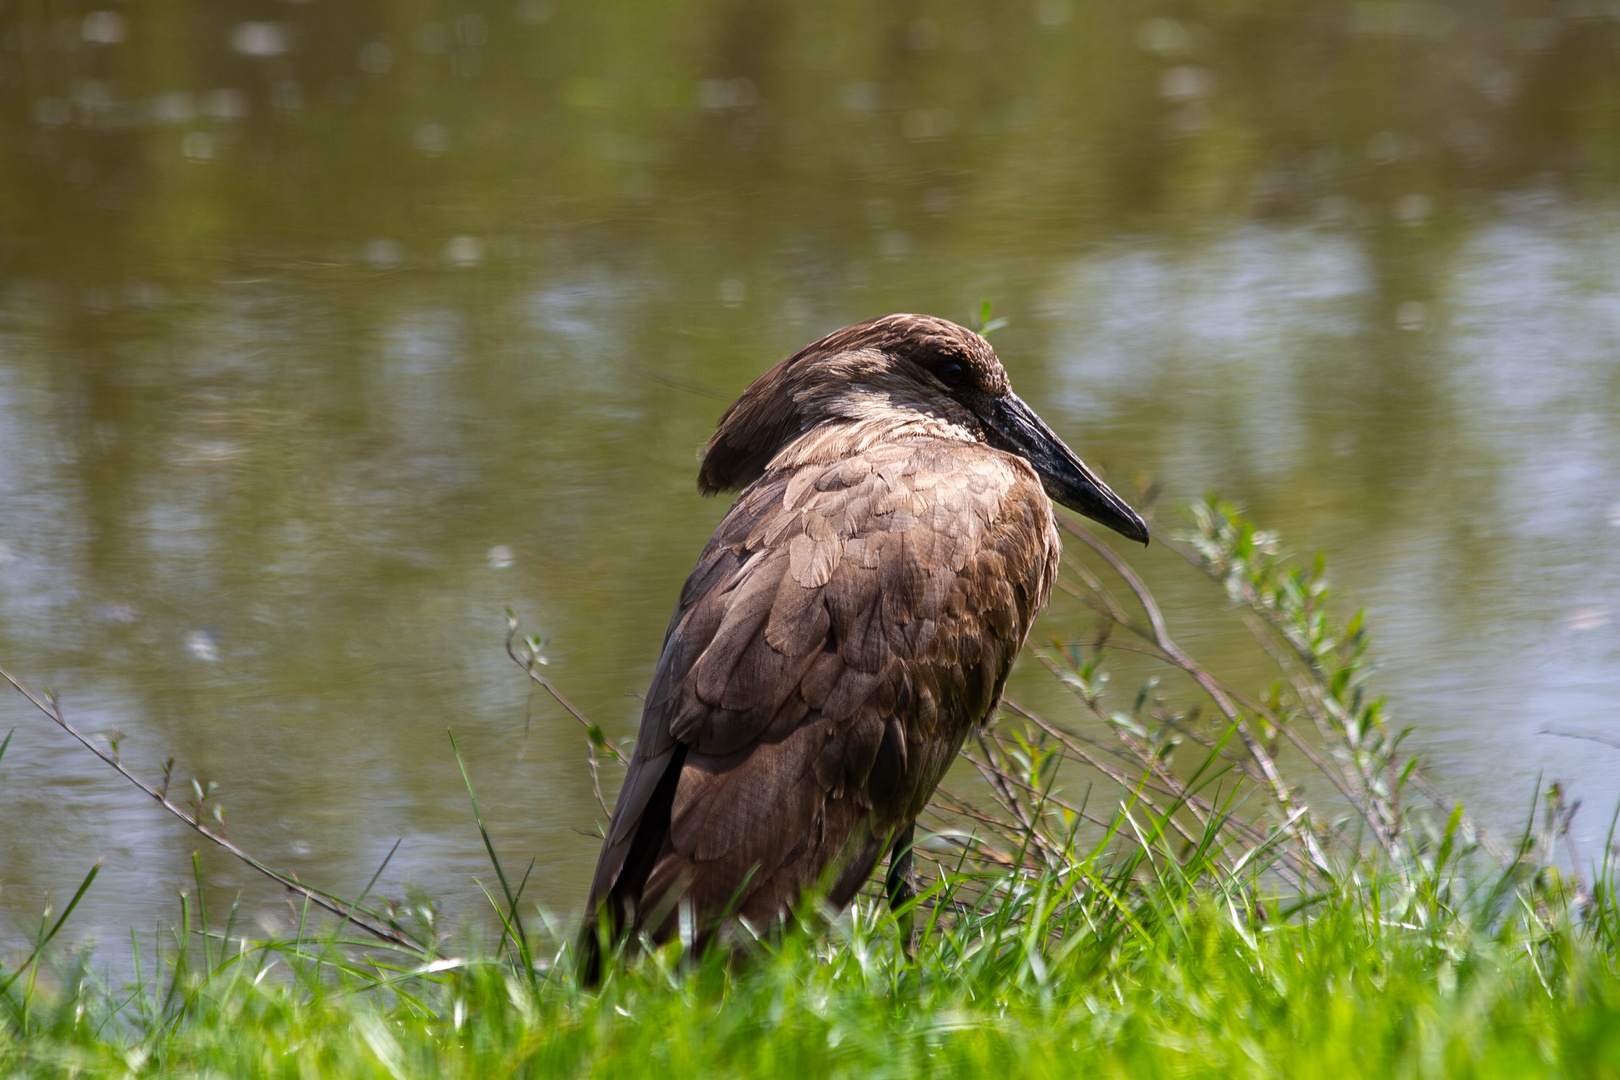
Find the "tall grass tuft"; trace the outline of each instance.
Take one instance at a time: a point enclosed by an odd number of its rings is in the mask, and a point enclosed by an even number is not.
[[[1299,565],[1235,509],[1210,499],[1193,507],[1178,549],[1247,624],[1277,671],[1264,687],[1229,686],[1182,648],[1147,584],[1102,541],[1076,526],[1063,586],[1096,614],[1082,640],[1044,642],[1033,653],[1073,695],[1065,715],[1040,715],[1015,703],[968,750],[981,783],[940,791],[921,847],[924,882],[909,910],[891,914],[875,889],[838,914],[809,899],[787,924],[735,952],[688,955],[679,942],[626,950],[593,993],[572,978],[573,927],[521,903],[526,872],[513,889],[462,770],[499,890],[487,892],[502,933],[494,949],[446,948],[430,903],[373,903],[365,918],[401,939],[352,935],[353,919],[322,917],[328,894],[304,895],[307,918],[286,938],[256,941],[202,906],[202,884],[182,898],[173,934],[150,947],[133,941],[135,978],[108,986],[87,957],[55,946],[75,902],[42,920],[33,947],[0,971],[0,1068],[5,1074],[353,1076],[636,1075],[1137,1076],[1620,1076],[1620,908],[1613,843],[1589,866],[1575,865],[1566,848],[1571,811],[1556,786],[1539,794],[1519,836],[1488,838],[1407,753],[1386,704],[1369,690],[1369,637],[1360,614],[1338,621],[1321,560]],[[512,656],[584,724],[591,769],[612,770],[626,755],[538,675],[539,641],[515,639]],[[1151,670],[1125,692],[1109,687],[1110,661],[1125,652]]]

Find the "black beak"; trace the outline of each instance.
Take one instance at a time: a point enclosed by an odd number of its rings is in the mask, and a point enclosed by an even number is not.
[[[1010,392],[987,400],[980,414],[986,425],[990,445],[1024,458],[1041,477],[1045,491],[1052,500],[1145,545],[1150,537],[1144,520],[1101,481],[1021,399]]]

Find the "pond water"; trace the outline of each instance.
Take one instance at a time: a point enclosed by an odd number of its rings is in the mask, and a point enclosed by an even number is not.
[[[460,918],[475,918],[485,863],[445,732],[455,730],[497,840],[512,863],[536,862],[531,896],[562,913],[577,910],[595,854],[596,811],[580,731],[504,657],[505,608],[547,637],[548,675],[613,736],[631,734],[670,607],[725,503],[695,495],[696,455],[723,406],[770,363],[830,328],[896,309],[972,320],[986,297],[1009,323],[993,339],[1022,396],[1126,492],[1161,485],[1160,514],[1210,488],[1246,505],[1295,550],[1327,552],[1344,604],[1368,606],[1383,689],[1448,788],[1502,829],[1523,819],[1539,777],[1569,784],[1587,857],[1598,849],[1620,782],[1620,199],[1620,6],[1613,3],[1108,3],[1095,0],[621,4],[185,0],[165,5],[0,6],[0,665],[60,697],[80,726],[119,738],[123,760],[144,774],[213,780],[231,837],[308,881],[352,896],[401,837],[381,891],[426,890]],[[0,944],[24,941],[49,893],[60,903],[98,857],[108,860],[76,926],[107,942],[172,921],[197,841],[12,695],[0,700],[0,731],[17,730],[0,770]],[[1131,553],[1205,655],[1237,654],[1204,617],[1220,600],[1162,547]],[[210,853],[210,878],[267,919],[281,899]],[[1052,688],[1026,664],[1013,692],[1056,703]],[[1080,615],[1060,605],[1037,633],[1072,634]]]

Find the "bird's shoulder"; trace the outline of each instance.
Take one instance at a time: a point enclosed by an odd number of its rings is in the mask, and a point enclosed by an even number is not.
[[[1051,510],[1035,471],[1022,459],[979,443],[935,438],[885,443],[842,453],[834,437],[828,436],[830,461],[803,454],[788,468],[771,470],[741,495],[718,527],[712,545],[760,551],[806,535],[813,540],[855,540],[875,534],[904,534],[920,528],[947,536],[986,537],[998,542],[1007,529],[1049,524]]]
[[[784,737],[806,709],[838,721],[893,680],[895,666],[980,664],[977,648],[1016,649],[1050,587],[1059,545],[1050,506],[1033,471],[1021,460],[979,444],[955,444],[941,440],[894,445],[765,475],[741,495],[722,521],[683,590],[646,702],[642,752],[657,755],[675,738],[708,752],[727,753],[756,738]]]

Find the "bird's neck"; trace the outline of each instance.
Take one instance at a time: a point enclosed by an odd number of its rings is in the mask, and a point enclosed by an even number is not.
[[[809,465],[823,465],[866,452],[877,446],[914,442],[935,441],[974,444],[983,441],[979,433],[952,419],[913,409],[888,406],[874,406],[852,416],[833,418],[801,434],[782,447],[771,461],[770,470],[793,470]]]

